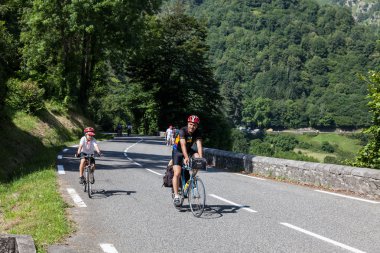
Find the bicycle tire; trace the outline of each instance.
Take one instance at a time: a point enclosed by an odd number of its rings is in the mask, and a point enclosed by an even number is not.
[[[93,197],[92,196],[92,188],[90,180],[90,177],[91,169],[89,165],[86,169],[87,173],[86,174],[86,178],[87,190],[89,198]]]
[[[205,188],[203,183],[201,179],[197,177],[195,177],[191,182],[191,183],[188,196],[189,202],[190,207],[191,211],[195,217],[200,217],[204,211],[206,200]]]
[[[88,175],[87,170],[85,166],[83,174],[84,178],[83,186],[84,188],[84,192],[88,191],[87,190],[87,180],[86,182],[87,178],[87,173]]]

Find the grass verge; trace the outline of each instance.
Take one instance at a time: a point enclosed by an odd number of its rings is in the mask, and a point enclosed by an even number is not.
[[[0,198],[2,217],[3,229],[2,233],[19,234],[27,234],[32,236],[38,252],[45,252],[48,245],[58,242],[65,236],[69,234],[73,231],[73,227],[67,219],[65,214],[65,210],[68,206],[63,200],[58,191],[57,181],[55,168],[51,166],[29,174],[12,182],[0,186]]]
[[[38,253],[47,252],[47,246],[56,243],[60,242],[74,230],[74,226],[67,217],[65,212],[67,205],[60,195],[55,165],[57,153],[67,146],[77,142],[84,126],[93,125],[78,115],[73,115],[66,111],[46,109],[35,115],[29,115],[19,112],[9,112],[0,122],[0,137],[1,141],[0,148],[0,193],[0,233],[11,234],[23,234],[32,235]]]

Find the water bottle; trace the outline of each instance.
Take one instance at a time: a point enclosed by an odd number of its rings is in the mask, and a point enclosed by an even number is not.
[[[186,191],[189,185],[190,181],[189,179],[185,185],[184,190],[185,191]]]

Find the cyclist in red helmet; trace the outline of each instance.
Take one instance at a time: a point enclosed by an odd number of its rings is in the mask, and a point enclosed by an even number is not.
[[[84,184],[84,179],[83,174],[85,163],[84,155],[93,155],[95,150],[97,152],[100,157],[101,153],[96,140],[93,136],[95,136],[95,132],[94,128],[90,127],[86,127],[84,130],[84,134],[85,134],[80,140],[79,146],[77,152],[75,156],[78,157],[82,157],[79,168],[80,176],[80,184]],[[94,183],[95,180],[92,173],[91,178],[91,183]],[[95,160],[92,156],[92,161],[95,165]],[[94,164],[94,168],[95,170],[95,166]]]
[[[180,198],[178,194],[178,190],[181,172],[182,164],[188,164],[190,157],[203,158],[202,141],[202,137],[201,133],[198,128],[200,121],[199,117],[195,115],[189,115],[188,120],[187,126],[180,128],[179,132],[174,141],[172,153],[172,161],[168,164],[173,163],[173,167],[174,173],[173,180],[174,200],[173,200],[175,205],[178,206],[181,204]],[[196,144],[196,151],[192,147],[195,142]]]

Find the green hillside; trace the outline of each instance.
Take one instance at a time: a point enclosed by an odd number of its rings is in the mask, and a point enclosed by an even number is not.
[[[348,9],[333,5],[322,6],[311,0],[289,1],[276,0],[270,1],[257,1],[253,0],[237,1],[205,0],[191,2],[188,12],[207,23],[208,31],[207,43],[210,47],[210,59],[214,65],[216,79],[220,82],[226,113],[235,125],[244,125],[263,128],[270,127],[277,129],[305,127],[326,128],[345,128],[352,129],[369,126],[370,122],[366,98],[367,85],[360,77],[369,71],[379,69],[379,46],[376,42],[380,35],[374,33],[367,27],[356,23]]]

